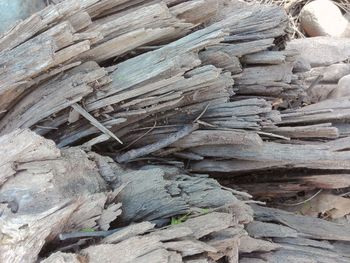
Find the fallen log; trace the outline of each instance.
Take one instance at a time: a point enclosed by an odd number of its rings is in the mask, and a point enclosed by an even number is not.
[[[144,167],[137,171],[123,168],[108,157],[103,157],[95,153],[86,153],[79,148],[57,149],[53,142],[45,139],[27,130],[17,130],[0,138],[2,160],[0,176],[1,188],[0,192],[1,208],[0,232],[7,237],[0,246],[0,258],[2,262],[36,262],[39,255],[51,255],[53,245],[55,251],[72,247],[78,239],[83,238],[81,245],[87,245],[89,239],[103,237],[100,244],[81,250],[80,255],[88,258],[89,262],[94,262],[103,255],[108,261],[119,246],[121,250],[136,246],[138,250],[130,249],[130,255],[124,259],[126,263],[144,255],[146,260],[174,254],[181,263],[183,258],[188,258],[193,256],[206,258],[208,251],[214,260],[237,253],[238,240],[245,232],[242,226],[252,220],[251,209],[242,200],[249,198],[248,194],[222,188],[215,180],[202,176],[190,176],[181,172],[178,168],[166,167]],[[140,223],[141,229],[128,224],[150,220],[153,223]],[[44,260],[45,263],[52,258],[67,256],[59,252]],[[109,231],[112,223],[123,227]],[[156,225],[160,226],[169,225],[166,229],[153,229]],[[145,249],[137,244],[143,244],[151,250]],[[58,243],[59,238],[69,243]],[[146,236],[139,235],[152,231]],[[237,243],[229,243],[233,238]],[[89,232],[80,232],[88,228]]]
[[[61,260],[72,262],[83,260],[87,262],[109,261],[118,256],[121,262],[219,262],[220,258],[231,262],[255,262],[259,259],[274,260],[282,260],[288,256],[293,262],[315,258],[322,262],[348,262],[349,256],[344,249],[348,246],[350,235],[346,226],[316,218],[297,215],[279,210],[252,205],[254,212],[254,221],[252,221],[252,209],[245,203],[249,198],[248,194],[224,188],[215,181],[202,175],[192,176],[182,173],[180,168],[168,166],[147,166],[137,170],[122,167],[111,159],[91,152],[87,154],[77,147],[59,151],[53,143],[27,130],[19,130],[0,138],[2,167],[12,167],[12,175],[5,177],[7,170],[1,170],[2,185],[0,195],[2,203],[0,231],[11,238],[0,246],[2,262],[54,262]],[[117,222],[120,227],[107,230]],[[155,227],[160,224],[164,226],[164,219],[168,219],[165,227]],[[19,192],[15,190],[20,184],[23,190]],[[115,189],[111,193],[106,190],[110,188]],[[58,239],[65,242],[58,244]],[[83,229],[95,229],[87,231]]]
[[[107,260],[118,250],[128,250],[130,254],[119,257],[126,262],[216,262],[224,258],[230,262],[253,262],[260,259],[280,261],[289,255],[296,260],[311,259],[347,261],[341,249],[348,245],[342,243],[328,254],[319,250],[322,246],[315,240],[322,239],[349,242],[344,231],[337,240],[331,234],[340,232],[339,228],[316,220],[305,219],[308,223],[327,228],[322,237],[310,226],[309,232],[295,225],[303,219],[280,215],[280,225],[258,221],[253,222],[247,227],[248,237],[242,226],[252,221],[250,208],[246,204],[251,195],[222,187],[216,180],[206,177],[208,173],[225,179],[225,185],[239,184],[256,196],[268,198],[294,195],[299,192],[317,189],[332,189],[348,187],[349,159],[348,98],[327,100],[297,109],[280,110],[302,105],[305,92],[299,78],[315,76],[297,69],[297,52],[291,49],[283,50],[274,47],[275,39],[285,34],[287,16],[281,8],[270,6],[246,6],[222,10],[223,1],[209,0],[177,1],[138,1],[82,0],[64,2],[47,8],[19,24],[0,38],[0,60],[4,66],[0,75],[0,133],[3,137],[3,170],[0,174],[1,231],[11,238],[0,250],[3,259],[11,262],[69,260],[94,262],[103,258]],[[80,148],[57,149],[52,143],[18,128],[29,128],[55,141],[60,148],[80,144],[88,152],[92,147],[100,153],[112,156],[114,160],[91,152],[87,153]],[[145,161],[181,165],[184,169],[145,165]],[[120,166],[113,160],[134,165],[133,169]],[[18,141],[20,153],[12,152],[13,143]],[[318,88],[317,78],[311,80],[314,90]],[[334,76],[325,76],[324,81],[333,81]],[[274,243],[257,238],[275,238]],[[176,233],[177,224],[185,228]],[[78,248],[79,252],[68,254],[73,248]],[[16,191],[18,184],[26,191]],[[307,253],[305,246],[315,248]],[[166,225],[166,229],[157,228]]]
[[[72,54],[70,58],[53,67],[49,73],[42,74],[42,67],[34,74],[39,74],[20,91],[16,90],[13,100],[7,95],[4,116],[0,122],[0,133],[5,134],[19,128],[30,128],[56,142],[59,147],[87,143],[90,148],[95,145],[104,152],[108,152],[120,161],[127,162],[150,157],[166,157],[195,160],[188,165],[194,172],[241,172],[273,170],[289,167],[313,169],[325,169],[331,164],[334,170],[346,170],[346,154],[315,148],[312,143],[302,146],[295,145],[295,140],[335,139],[345,134],[336,126],[325,125],[347,115],[346,110],[338,109],[338,116],[325,112],[320,116],[313,114],[309,117],[303,113],[298,118],[302,126],[295,128],[294,113],[281,113],[273,109],[291,103],[298,105],[298,100],[304,92],[293,70],[297,53],[291,49],[278,51],[268,50],[273,47],[275,38],[284,34],[287,21],[286,15],[280,8],[242,5],[238,9],[231,6],[224,10],[219,9],[223,2],[210,0],[180,2],[144,1],[97,1],[63,2],[42,12],[59,9],[62,14],[41,25],[40,30],[25,37],[10,50],[2,51],[5,56],[21,48],[37,39],[66,36],[70,42],[60,42],[60,47],[85,42],[89,50]],[[184,125],[195,125],[199,127],[197,131],[191,131],[187,137],[177,136]],[[213,155],[199,152],[204,148],[221,149],[232,146],[231,152],[218,151]],[[316,151],[323,161],[297,156],[294,152],[304,154]],[[275,160],[276,156],[263,157],[271,151],[275,153],[283,151],[286,159]],[[117,57],[118,64],[103,69],[91,60],[110,64]],[[31,20],[20,23],[17,30],[23,30]],[[26,75],[21,74],[19,79],[12,78],[7,81],[22,82]],[[142,36],[148,29],[156,34]],[[207,11],[197,14],[196,10],[204,7]],[[12,31],[2,38],[11,40]],[[137,33],[142,33],[139,38],[130,37]],[[242,156],[236,155],[235,150],[241,151]],[[317,124],[317,117],[325,121]],[[262,140],[274,140],[273,144]],[[290,154],[300,159],[289,158]],[[247,158],[244,154],[256,156]],[[313,121],[305,124],[308,118]]]

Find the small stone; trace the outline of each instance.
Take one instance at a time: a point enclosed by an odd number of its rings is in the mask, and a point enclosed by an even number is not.
[[[293,72],[298,73],[303,72],[307,72],[311,70],[311,66],[309,62],[305,59],[301,57],[297,57],[296,61],[294,63],[293,68]]]
[[[297,39],[290,41],[287,45],[286,50],[297,50],[299,53],[301,58],[305,59],[312,67],[327,66],[337,63],[345,61],[350,59],[350,38],[320,37],[313,37],[311,38]]]
[[[340,79],[338,83],[338,87],[331,92],[328,97],[329,99],[340,98],[350,96],[350,75],[347,75]]]
[[[319,36],[350,37],[350,29],[349,22],[343,15],[341,11],[338,6],[329,0],[317,0],[305,5],[301,11],[300,18],[301,26],[308,35],[312,37]]]

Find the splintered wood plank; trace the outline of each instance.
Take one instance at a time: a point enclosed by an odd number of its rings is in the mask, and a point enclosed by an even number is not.
[[[302,126],[293,127],[287,126],[267,129],[265,130],[271,132],[292,138],[325,138],[334,139],[339,137],[339,133],[337,128],[333,127],[331,123],[323,123],[325,124],[312,125]]]
[[[235,224],[234,219],[231,214],[224,213],[215,212],[204,215],[203,215],[199,217],[193,218],[188,219],[188,220],[180,225],[177,226],[182,227],[186,227],[192,230],[193,232],[194,237],[198,239],[207,235],[213,232],[219,231],[227,228]]]
[[[44,9],[21,22],[7,32],[6,31],[0,39],[0,51],[5,51],[10,50],[29,39],[39,32],[49,28],[51,24],[55,24],[62,18],[69,15],[73,15],[74,13],[79,11],[81,7],[79,1],[65,1],[56,5],[50,5]]]
[[[80,254],[87,256],[91,263],[103,262],[108,262],[112,258],[117,257],[119,262],[131,262],[142,256],[147,254],[155,250],[163,247],[162,243],[159,240],[156,236],[152,237],[136,237],[130,238],[117,244],[103,244],[92,246],[82,250]]]
[[[299,232],[299,236],[312,238],[316,239],[327,240],[350,241],[350,227],[347,225],[342,225],[321,219],[317,218],[298,215],[276,209],[252,205],[255,213],[255,218],[267,222],[278,222],[290,228],[294,229]]]
[[[96,63],[90,62],[92,63],[86,63],[66,72],[67,73],[59,78],[55,78],[36,88],[14,106],[0,122],[0,128],[2,135],[17,128],[29,128],[36,124],[50,115],[58,112],[81,100],[85,96],[93,91],[92,87],[96,81],[106,75],[106,71],[98,66]]]
[[[104,126],[79,105],[75,103],[71,105],[73,106],[72,107],[85,118],[93,125],[101,131],[111,137],[118,141],[119,143],[123,144],[121,140],[108,129]]]
[[[266,66],[247,67],[243,71],[241,77],[237,78],[236,83],[240,85],[244,85],[251,84],[249,85],[259,84],[263,84],[267,82],[281,82],[290,83],[292,79],[292,64],[286,64]]]
[[[156,143],[148,145],[142,148],[136,149],[131,150],[117,157],[118,162],[127,162],[134,159],[154,152],[172,144],[175,142],[188,135],[193,131],[197,129],[198,129],[198,125],[194,124],[195,125],[189,125],[185,126],[180,130],[176,133],[172,134],[167,138]]]
[[[114,208],[118,209],[110,199],[114,194],[100,191],[106,190],[106,185],[95,168],[95,164],[89,160],[87,154],[77,148],[68,149],[62,152],[57,149],[53,142],[45,139],[27,130],[17,130],[0,138],[2,162],[1,168],[12,163],[18,165],[12,165],[14,173],[12,177],[8,177],[2,183],[0,192],[1,202],[8,205],[10,209],[2,209],[2,218],[8,223],[0,225],[0,231],[11,239],[5,245],[0,247],[0,262],[35,262],[44,243],[54,239],[62,230],[72,231],[84,228],[97,228],[99,219],[102,219],[104,227],[111,222],[106,221],[105,208],[108,213],[108,217],[111,221],[115,220],[118,213]],[[8,170],[1,169],[0,178],[4,178],[2,174]],[[23,226],[27,226],[27,231],[21,231]],[[76,184],[77,180],[82,184]],[[15,190],[21,188],[20,192]]]
[[[3,68],[0,74],[0,93],[1,109],[5,109],[18,98],[21,94],[35,83],[30,79],[36,77],[47,70],[56,67],[90,48],[90,42],[86,40],[74,44],[74,33],[71,26],[68,22],[64,22],[29,40],[8,52],[4,52],[0,54],[0,64],[3,64]]]
[[[201,24],[211,19],[217,13],[218,9],[218,2],[220,1],[214,0],[195,0],[193,1],[188,1],[174,6],[170,8],[170,12],[180,19],[192,24],[197,25]]]
[[[347,152],[333,152],[325,145],[306,145],[284,144],[269,142],[264,142],[262,146],[258,147],[248,146],[233,145],[229,147],[225,146],[201,146],[190,149],[195,153],[204,156],[210,157],[231,158],[243,160],[249,160],[259,162],[266,162],[264,167],[284,166],[288,164],[294,167],[305,167],[317,169],[349,169],[347,162],[349,157]],[[272,162],[269,165],[268,162]]]
[[[260,239],[256,239],[249,236],[245,236],[240,239],[239,250],[240,253],[251,253],[255,251],[270,251],[279,249],[281,246],[278,244],[274,243],[270,241]]]
[[[253,222],[249,224],[248,224],[246,229],[249,235],[255,238],[270,237],[270,238],[275,237],[281,238],[282,237],[297,237],[298,235],[297,231],[291,228],[284,226],[270,223],[260,222],[256,221],[258,222]]]
[[[208,145],[212,144],[214,145],[218,145],[222,144],[227,145],[235,144],[240,145],[253,145],[257,146],[262,145],[262,141],[258,134],[253,133],[238,131],[231,131],[209,130],[199,130],[193,132],[189,135],[171,145],[174,147],[183,148],[189,148],[204,145]]]
[[[195,254],[200,254],[206,252],[210,252],[214,253],[218,251],[215,248],[208,245],[203,242],[199,241],[193,241],[187,240],[185,241],[179,241],[169,242],[165,243],[165,247],[170,250],[173,250],[179,252],[183,257],[197,255]]]

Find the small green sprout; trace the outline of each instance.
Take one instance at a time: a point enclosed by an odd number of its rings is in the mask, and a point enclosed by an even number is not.
[[[91,228],[85,228],[81,229],[81,232],[95,232],[95,230]]]

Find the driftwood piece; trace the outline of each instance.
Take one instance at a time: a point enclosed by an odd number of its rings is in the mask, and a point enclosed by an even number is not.
[[[175,134],[172,134],[165,140],[158,141],[157,143],[151,144],[143,148],[137,149],[132,150],[116,158],[118,162],[123,163],[123,162],[127,162],[136,158],[144,156],[161,149],[172,144],[177,141],[188,135],[193,131],[197,129],[198,129],[198,125],[189,125],[185,126]]]
[[[85,96],[93,91],[93,87],[96,87],[96,82],[106,75],[106,71],[93,62],[89,62],[77,67],[67,72],[59,78],[55,78],[48,82],[38,87],[11,109],[5,117],[1,121],[1,131],[3,135],[15,129],[22,128],[29,128],[51,115],[60,111],[81,100]]]
[[[216,207],[237,202],[241,204],[231,192],[220,188],[222,187],[214,180],[208,178],[198,177],[191,177],[175,171],[169,179],[166,171],[160,167],[146,167],[138,171],[123,172],[116,175],[118,181],[127,185],[125,189],[120,194],[120,200],[123,204],[123,213],[120,218],[126,222],[138,222],[144,220],[166,219],[179,214],[185,214],[189,212],[195,207],[203,208]],[[157,197],[154,196],[157,192]]]
[[[261,227],[258,232],[261,234],[259,239],[255,241],[248,238],[251,242],[261,244],[262,246],[257,245],[256,247],[252,246],[250,250],[245,249],[246,245],[244,239],[242,239],[243,243],[242,250],[240,250],[240,258],[242,262],[258,262],[262,259],[269,262],[283,262],[287,257],[290,262],[347,262],[349,259],[349,255],[344,248],[348,246],[349,241],[337,241],[333,243],[333,240],[348,240],[347,234],[348,224],[342,225],[316,218],[292,214],[281,210],[263,207],[254,205],[253,208],[255,212],[255,220],[251,223]],[[284,232],[277,231],[269,232],[264,226],[269,225],[268,229],[272,229],[276,230],[282,227],[294,230],[293,235],[298,235],[293,237],[280,237],[268,238],[272,235],[278,235]],[[334,245],[339,243],[339,249]],[[271,240],[272,244],[268,245]]]
[[[241,179],[242,186],[260,188],[255,192],[290,193],[317,188],[336,188],[348,186],[349,164],[348,127],[349,111],[348,98],[327,101],[295,110],[280,113],[274,109],[299,99],[303,91],[293,68],[296,54],[293,50],[271,52],[275,38],[285,34],[287,17],[280,7],[245,6],[228,11],[220,9],[223,3],[215,0],[169,1],[82,0],[64,2],[48,8],[19,24],[0,39],[0,64],[5,64],[0,76],[0,110],[4,117],[0,120],[2,155],[0,178],[1,232],[10,237],[0,249],[0,258],[13,262],[36,261],[41,248],[61,234],[65,242],[72,242],[72,237],[95,238],[92,246],[83,239],[84,249],[73,254],[58,252],[43,260],[48,263],[62,260],[95,262],[116,257],[122,262],[215,262],[224,258],[229,262],[238,262],[239,254],[243,262],[257,262],[261,258],[277,263],[289,256],[296,261],[309,260],[347,262],[347,257],[341,248],[348,246],[347,229],[331,223],[274,211],[263,220],[262,212],[256,207],[257,221],[253,222],[251,211],[244,201],[249,195],[222,187],[213,179],[198,174],[191,176],[184,171],[163,166],[139,166],[137,170],[123,168],[109,158],[75,148],[59,151],[52,143],[19,128],[32,128],[64,146],[86,142],[85,149],[95,145],[98,150],[118,153],[119,161],[125,162],[141,158],[179,164],[178,159],[189,159],[188,166],[192,171],[229,173]],[[122,146],[99,134],[113,132],[126,143]],[[321,243],[319,239],[346,242],[336,252],[330,244]],[[257,183],[242,177],[257,172]],[[121,229],[108,229],[116,217]],[[118,64],[104,69],[89,59],[109,65]],[[296,174],[304,169],[314,172],[307,176]],[[153,228],[172,221],[173,225],[160,229]],[[84,233],[83,228],[95,228],[94,234]],[[247,230],[255,239],[248,237],[242,226],[248,223]],[[287,179],[293,178],[293,183],[280,187]],[[315,139],[339,139],[324,143]],[[246,244],[238,246],[244,235]],[[82,116],[94,122],[94,127]],[[287,178],[275,176],[285,173]],[[78,245],[72,243],[65,250]],[[152,221],[130,225],[144,220]],[[109,194],[109,187],[116,190]],[[326,76],[327,81],[335,76]]]
[[[260,162],[265,162],[267,168],[269,166],[268,162],[271,162],[271,167],[275,166],[280,163],[279,167],[290,164],[296,167],[303,167],[323,169],[348,169],[346,162],[349,156],[346,152],[333,152],[328,149],[327,146],[321,145],[299,145],[289,144],[271,143],[265,142],[261,147],[247,146],[202,146],[191,149],[193,152],[202,156],[232,158],[243,160],[248,160]],[[333,164],[333,167],[329,167],[329,164]]]
[[[209,244],[217,244],[215,238],[222,237],[223,233],[214,230],[221,228],[225,230],[230,230],[229,226],[236,226],[233,215],[228,213],[213,213],[192,218],[190,223],[184,226],[187,222],[177,225],[169,226],[164,229],[152,229],[150,233],[140,232],[138,233],[134,232],[136,226],[130,226],[123,229],[125,235],[123,239],[118,241],[111,238],[103,240],[103,243],[97,244],[84,249],[77,254],[70,254],[56,253],[41,262],[50,262],[57,258],[65,258],[74,259],[83,258],[89,262],[97,262],[102,259],[107,262],[116,256],[120,257],[120,262],[167,262],[171,263],[176,262],[191,262],[192,257],[207,259],[213,258],[214,262],[222,258],[232,256],[227,250],[237,250],[237,259],[238,257],[238,244],[229,243],[221,244],[221,252]],[[238,240],[245,234],[241,227],[241,231],[230,231],[226,234],[226,238],[236,239]],[[193,234],[195,230],[197,235],[205,237],[202,241],[196,239],[196,235]],[[224,217],[228,220],[220,227],[220,219]],[[203,226],[206,231],[201,232],[199,225]],[[193,226],[197,229],[192,229]],[[207,255],[208,251],[211,254]],[[211,226],[216,225],[216,227]]]
[[[260,137],[255,133],[249,133],[237,130],[237,131],[231,130],[233,131],[213,130],[200,130],[193,132],[189,135],[178,141],[172,144],[173,147],[182,148],[182,149],[196,147],[196,146],[207,145],[211,144],[214,145],[219,145],[223,144],[224,145],[228,144],[247,145],[253,145],[257,146],[262,145],[262,141]]]
[[[311,125],[292,127],[288,126],[271,128],[266,129],[266,131],[285,136],[292,138],[323,138],[334,139],[339,137],[339,132],[337,128],[332,126],[332,123],[323,123],[321,124]]]
[[[215,260],[224,257],[235,247],[229,243],[209,243],[211,233],[217,233],[212,237],[219,238],[221,231],[234,227],[239,227],[225,238],[240,238],[244,224],[252,220],[251,209],[236,197],[240,193],[223,189],[215,180],[202,176],[195,177],[183,174],[178,169],[165,167],[144,167],[137,171],[125,170],[108,158],[91,153],[90,157],[78,147],[59,151],[53,143],[27,130],[17,130],[1,138],[3,160],[1,178],[2,187],[0,192],[1,208],[0,232],[12,238],[1,246],[1,261],[6,262],[35,262],[44,245],[54,241],[61,235],[63,241],[75,238],[91,238],[99,235],[99,231],[90,233],[78,232],[85,229],[103,230],[111,235],[103,239],[101,243],[84,249],[76,256],[57,253],[48,258],[44,262],[52,260],[88,258],[88,262],[95,262],[102,252],[107,261],[111,258],[110,253],[125,249],[129,251],[129,256],[124,255],[125,262],[139,258],[140,262],[148,262],[154,258],[168,258],[171,263],[174,256],[180,259],[195,255],[205,255],[208,251]],[[111,222],[120,217],[119,223],[127,226],[130,222],[166,219],[164,223],[169,223],[172,217],[186,214],[191,217],[184,223],[172,226],[165,230],[153,230],[156,223],[142,223],[107,232]],[[112,192],[107,192],[107,183],[116,189]],[[220,251],[211,245],[216,244]],[[123,203],[123,212],[119,209]],[[19,186],[22,190],[16,191]],[[27,226],[24,232],[23,225]],[[15,142],[17,147],[12,147]],[[199,239],[206,237],[204,241]]]
[[[275,11],[276,21],[284,21],[284,15],[279,8],[265,7],[261,10],[256,7],[251,7],[249,12],[245,9],[235,11],[237,17],[232,14],[227,14],[227,18],[219,20],[207,27],[171,44],[118,64],[117,69],[111,72],[112,83],[100,89],[86,99],[85,104],[86,108],[93,116],[97,116],[101,124],[111,129],[126,145],[130,142],[138,141],[138,145],[144,146],[145,138],[140,141],[141,132],[132,135],[128,132],[130,128],[135,129],[141,128],[140,123],[145,127],[153,125],[155,121],[167,120],[176,124],[183,116],[190,122],[197,118],[209,103],[213,105],[226,102],[233,93],[231,87],[233,83],[232,76],[211,65],[204,66],[212,61],[208,59],[205,63],[203,54],[216,56],[216,52],[223,52],[228,55],[236,54],[238,56],[263,50],[272,45],[273,38],[260,40],[256,43],[254,37],[249,44],[240,44],[236,45],[224,44],[219,45],[227,31],[232,36],[238,33],[235,28],[237,21],[244,21],[244,27],[250,23],[254,23],[254,30],[259,31],[261,25],[256,23],[256,18],[251,14],[255,13],[264,14],[268,17]],[[49,132],[48,137],[54,139],[61,146],[69,145],[85,137],[89,137],[100,132],[81,120],[77,121],[73,125],[65,126],[66,111],[52,118],[45,121],[39,125],[60,129]],[[253,115],[266,113],[272,109],[245,108],[235,109],[227,104],[232,109],[226,109],[226,113],[211,114],[208,122],[211,105],[203,116],[203,120],[213,126],[229,128],[259,129],[259,120],[255,116],[232,118],[227,117],[245,112],[249,112]],[[115,28],[109,27],[123,15],[116,15],[98,19],[89,27],[88,32],[104,25],[104,38],[101,43],[113,37]],[[170,11],[176,12],[176,16],[185,15],[187,20],[194,8],[200,6],[208,1],[194,1],[187,4],[173,6]],[[138,10],[142,6],[125,13],[124,19],[132,19],[129,13]],[[155,4],[153,8],[163,9],[167,7]],[[272,23],[262,27],[266,29],[272,27]],[[122,123],[113,121],[126,118]],[[198,55],[198,51],[206,47],[206,49]],[[178,110],[175,115],[173,111],[174,108]],[[214,116],[222,117],[214,120]],[[210,6],[216,1],[210,1]],[[126,135],[131,139],[124,139]],[[258,43],[262,45],[257,49]],[[98,45],[98,41],[93,45]],[[220,62],[217,66],[221,66]]]
[[[278,112],[272,110],[272,103],[256,98],[245,99],[238,97],[229,102],[237,90],[241,95],[245,92],[267,93],[273,96],[292,97],[299,92],[295,86],[291,64],[296,53],[292,51],[267,51],[273,44],[275,37],[282,35],[287,19],[282,9],[275,7],[244,6],[231,12],[217,11],[221,3],[211,0],[173,2],[167,5],[159,1],[104,1],[89,1],[79,6],[60,20],[69,24],[72,28],[73,43],[89,41],[89,49],[84,54],[76,53],[65,64],[54,69],[50,74],[36,77],[38,85],[15,106],[10,108],[0,124],[3,135],[16,128],[31,127],[39,133],[55,140],[60,147],[87,141],[86,148],[100,143],[97,147],[107,147],[111,151],[118,151],[119,161],[128,161],[151,155],[159,157],[172,156],[206,162],[210,161],[205,154],[196,153],[192,148],[228,144],[237,146],[241,144],[258,148],[264,145],[262,138],[286,138],[277,133],[264,131],[280,121]],[[85,64],[69,70],[69,65],[76,66],[75,61],[92,59],[101,62],[116,56],[126,54],[140,46],[127,61],[120,57],[116,66],[101,70],[101,75],[86,84],[89,95],[81,94],[73,100],[63,101],[57,93],[68,96],[64,89],[55,89],[47,84],[67,78],[67,74],[52,78],[61,72],[79,72]],[[80,101],[90,120],[94,120],[96,128],[75,112],[64,108]],[[103,126],[124,142],[123,147],[99,136]],[[198,131],[191,130],[185,135],[169,140],[173,135],[181,133],[181,126],[199,124]],[[50,97],[55,98],[59,106],[51,107]],[[164,46],[160,46],[187,34],[192,29],[191,34]],[[42,92],[48,99],[37,102]],[[55,27],[49,29],[49,25],[39,36],[44,35]],[[113,178],[113,172],[109,171],[104,178]],[[30,119],[34,109],[41,113]],[[194,198],[199,205],[200,194]],[[197,31],[199,23],[203,25],[203,29]],[[329,129],[325,132],[335,133],[335,129]],[[264,167],[270,167],[272,163],[266,163]],[[272,70],[275,74],[266,74]],[[198,165],[196,161],[191,167]],[[13,118],[19,115],[23,118]],[[129,155],[140,150],[137,154]]]
[[[321,219],[316,218],[297,215],[280,210],[271,208],[265,208],[258,206],[253,206],[255,214],[255,218],[262,221],[267,222],[278,222],[289,227],[294,229],[300,233],[299,236],[322,240],[330,240],[349,241],[350,237],[350,229],[348,225],[341,225]]]
[[[97,171],[93,162],[89,161],[86,154],[78,149],[70,149],[60,152],[51,141],[46,140],[27,130],[18,130],[5,136],[1,137],[1,153],[4,167],[13,167],[10,175],[6,169],[1,171],[2,184],[0,193],[1,207],[1,220],[0,229],[1,233],[10,238],[0,246],[0,256],[2,262],[34,262],[44,244],[55,238],[62,230],[78,230],[84,228],[98,228],[100,222],[102,227],[114,220],[119,212],[113,201],[118,190],[113,193],[104,192],[107,186]],[[15,148],[12,143],[16,143]]]
[[[34,78],[43,72],[67,61],[76,55],[90,48],[90,44],[87,39],[74,44],[74,30],[68,22],[63,22],[40,35],[11,50],[11,51],[1,53],[0,58],[1,63],[4,65],[4,69],[1,73],[0,80],[0,85],[2,88],[0,92],[2,104],[1,110],[4,110],[14,100],[34,83],[30,81],[30,78]]]

